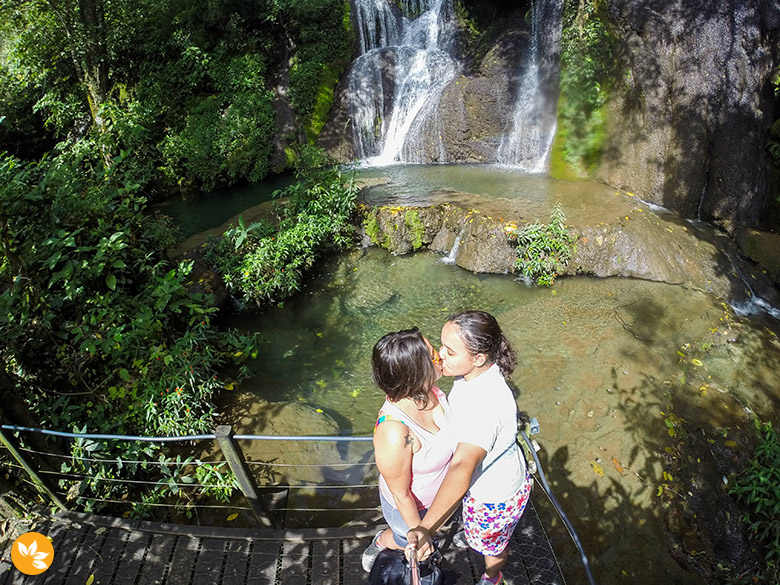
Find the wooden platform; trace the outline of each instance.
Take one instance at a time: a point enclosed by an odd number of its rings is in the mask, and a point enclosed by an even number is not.
[[[56,515],[35,530],[51,537],[55,552],[53,565],[39,576],[27,576],[15,569],[10,561],[10,543],[6,543],[0,566],[0,585],[283,585],[355,585],[367,583],[368,574],[361,568],[361,555],[380,526],[275,531],[200,527],[125,520],[80,514]],[[560,570],[533,506],[529,504],[510,544],[511,552],[505,572],[507,585],[564,585]],[[469,550],[449,547],[442,565],[447,585],[474,585],[484,567],[481,556]]]

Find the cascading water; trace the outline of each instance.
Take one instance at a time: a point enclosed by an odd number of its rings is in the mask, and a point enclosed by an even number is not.
[[[431,125],[442,90],[458,71],[458,65],[448,52],[448,46],[455,32],[452,0],[401,0],[401,11],[393,0],[354,0],[355,16],[361,54],[354,63],[349,75],[350,112],[355,153],[365,164],[381,166],[399,162],[426,162],[426,149],[437,148],[440,155],[444,154],[441,141],[431,144]]]
[[[456,261],[461,239],[461,234],[458,234],[449,253],[441,259],[442,262],[450,264],[454,264]]]
[[[550,80],[553,76],[557,81],[558,69],[557,64],[560,41],[562,3],[558,1],[533,0],[531,11],[532,28],[528,63],[520,79],[508,133],[504,135],[498,150],[497,163],[507,165],[517,166],[530,172],[541,172],[545,170],[556,127],[554,95],[558,90],[549,91]]]

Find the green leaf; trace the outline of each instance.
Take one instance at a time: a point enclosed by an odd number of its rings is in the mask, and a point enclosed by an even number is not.
[[[105,280],[106,284],[110,290],[115,290],[116,288],[117,281],[116,277],[112,274],[108,274]]]

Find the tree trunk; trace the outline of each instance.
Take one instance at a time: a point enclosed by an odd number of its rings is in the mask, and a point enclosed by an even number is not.
[[[105,8],[103,0],[79,0],[79,15],[83,31],[83,36],[81,40],[83,47],[82,80],[87,89],[90,108],[94,122],[98,129],[102,131],[104,126],[104,121],[100,115],[100,111],[108,93],[108,61],[106,54]]]

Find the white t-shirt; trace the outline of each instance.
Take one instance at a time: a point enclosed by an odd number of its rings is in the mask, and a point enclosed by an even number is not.
[[[473,473],[468,494],[478,501],[488,503],[498,503],[507,499],[519,490],[526,478],[525,462],[516,441],[517,433],[517,406],[511,391],[497,365],[493,364],[490,368],[469,382],[461,377],[456,378],[448,398],[451,407],[453,436],[456,443],[469,443],[486,450],[486,456]]]

